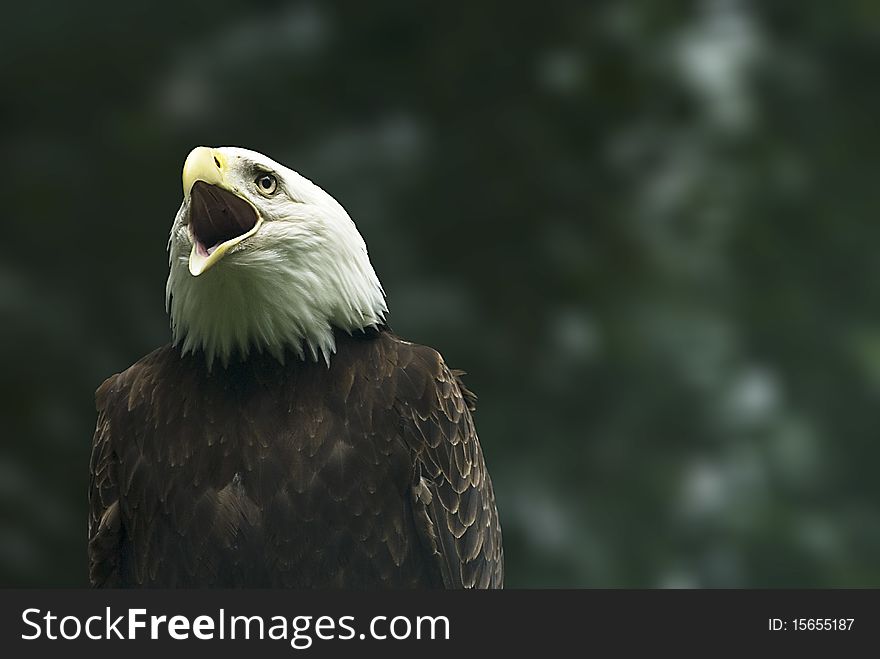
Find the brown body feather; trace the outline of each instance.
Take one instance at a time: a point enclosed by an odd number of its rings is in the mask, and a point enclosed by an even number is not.
[[[98,421],[92,450],[89,531],[90,580],[97,587],[270,587],[313,588],[502,587],[504,554],[494,496],[471,415],[474,398],[433,349],[404,342],[385,330],[352,336],[337,332],[337,351],[329,365],[288,359],[284,366],[270,356],[257,356],[209,372],[201,355],[184,355],[169,345],[148,355],[122,373],[109,378],[97,391]]]

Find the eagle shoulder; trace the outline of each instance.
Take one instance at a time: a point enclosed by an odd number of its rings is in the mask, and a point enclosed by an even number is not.
[[[123,423],[130,430],[138,428],[138,423],[129,424],[125,418],[140,404],[149,398],[155,378],[156,369],[171,358],[172,347],[165,346],[150,353],[124,371],[110,376],[96,389],[95,396],[97,421],[92,443],[90,467],[88,535],[89,577],[91,585],[109,587],[122,585],[120,544],[123,531],[121,522],[120,491],[124,484],[120,482],[120,467],[124,451],[136,451],[135,444],[124,444],[125,435],[116,428]]]
[[[435,349],[397,340],[397,370],[396,387],[403,438],[413,454],[413,470],[410,490],[417,527],[427,551],[437,563],[445,588],[500,588],[503,584],[503,553],[500,526],[493,489],[473,420],[476,397],[462,382],[463,371],[451,370]]]

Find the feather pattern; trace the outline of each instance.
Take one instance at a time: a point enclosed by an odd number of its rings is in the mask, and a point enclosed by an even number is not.
[[[202,355],[184,354],[179,347],[164,346],[105,382],[96,393],[98,415],[91,460],[89,535],[90,580],[97,587],[194,587],[499,588],[503,582],[503,551],[494,495],[472,419],[475,398],[435,350],[402,341],[386,330],[336,332],[336,354],[330,364],[254,354],[223,369],[209,369]]]

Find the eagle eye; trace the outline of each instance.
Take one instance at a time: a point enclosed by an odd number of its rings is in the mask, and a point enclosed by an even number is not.
[[[267,173],[263,173],[256,177],[255,182],[259,191],[266,196],[274,194],[277,188],[277,180],[274,175]]]

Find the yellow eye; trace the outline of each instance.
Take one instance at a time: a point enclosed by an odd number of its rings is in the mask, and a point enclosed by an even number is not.
[[[274,194],[277,188],[277,180],[275,176],[271,174],[261,174],[256,179],[256,184],[259,191],[265,195],[270,195]]]

